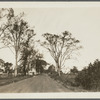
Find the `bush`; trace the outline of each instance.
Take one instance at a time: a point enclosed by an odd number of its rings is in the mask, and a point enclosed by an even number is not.
[[[75,81],[85,89],[89,90],[93,90],[94,89],[98,91],[100,88],[100,83],[99,85],[100,81],[100,62],[98,59],[92,64],[90,63],[87,68],[85,68],[81,71],[79,72],[75,80]]]
[[[70,73],[72,73],[77,74],[78,72],[78,70],[76,66],[72,66],[74,67],[71,69],[70,68]]]
[[[78,85],[75,80],[76,74],[65,74],[61,72],[61,76],[59,76],[57,72],[53,72],[52,74],[49,74],[50,77],[60,82],[65,86],[69,85],[70,86],[76,86],[74,87],[78,86]]]

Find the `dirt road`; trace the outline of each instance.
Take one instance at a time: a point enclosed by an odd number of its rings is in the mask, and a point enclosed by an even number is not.
[[[0,86],[0,93],[30,93],[39,92],[37,93],[46,92],[70,92],[72,91],[68,89],[63,86],[54,80],[49,77],[48,75],[44,74],[42,75],[40,75],[27,79],[17,82],[7,85],[3,86]]]

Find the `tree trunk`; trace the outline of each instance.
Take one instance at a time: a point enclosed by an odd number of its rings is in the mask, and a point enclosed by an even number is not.
[[[16,63],[15,68],[15,78],[17,75],[17,71],[18,65],[17,61],[18,57],[18,53],[16,49],[15,51],[16,55],[15,56]]]
[[[56,62],[58,70],[57,68],[57,70],[59,77],[61,75],[60,71],[61,73],[61,69],[58,62]]]
[[[26,76],[26,68],[25,64],[23,70],[24,76]]]
[[[25,60],[24,63],[23,67],[24,67],[23,69],[23,73],[26,77],[26,68],[27,62],[26,64],[27,60]]]
[[[61,69],[62,68],[58,67],[58,74],[60,77],[61,73]]]

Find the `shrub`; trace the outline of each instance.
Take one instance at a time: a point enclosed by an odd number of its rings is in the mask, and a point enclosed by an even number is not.
[[[85,68],[81,71],[79,72],[75,80],[79,85],[83,86],[83,88],[90,90],[95,89],[96,90],[100,89],[100,83],[99,85],[100,81],[99,82],[100,78],[100,62],[97,58],[97,60],[95,60],[93,64],[90,63],[87,68]]]

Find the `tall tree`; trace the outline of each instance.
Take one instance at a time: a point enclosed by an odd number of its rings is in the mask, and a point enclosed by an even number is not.
[[[27,40],[27,37],[31,35],[28,34],[34,34],[34,32],[31,28],[30,30],[27,22],[23,20],[24,13],[20,13],[20,14],[16,16],[14,13],[14,11],[11,7],[8,11],[9,11],[7,18],[7,22],[1,26],[1,35],[2,39],[1,37],[3,44],[4,42],[4,45],[10,48],[11,47],[13,47],[15,52],[14,51],[15,55],[15,64],[16,62],[15,66],[16,64],[15,69],[15,76],[17,76],[18,59],[18,57],[22,43],[26,38]]]
[[[33,61],[34,60],[36,59],[34,59],[37,52],[34,50],[34,47],[28,46],[29,47],[26,46],[22,48],[21,53],[21,57],[20,61],[23,67],[22,66],[24,75],[26,75],[26,72],[29,70],[27,69],[31,69],[28,67],[32,67],[29,65],[32,65]]]
[[[37,53],[36,58],[36,72],[38,72],[40,74],[43,70],[42,64],[45,63],[46,63],[46,62],[42,60],[43,56],[43,54],[39,53]]]
[[[45,41],[41,44],[41,45],[45,47],[50,53],[56,63],[58,69],[58,73],[60,77],[61,67],[63,67],[66,60],[71,58],[72,54],[74,51],[79,49],[80,48],[82,47],[80,46],[78,46],[79,40],[77,40],[74,38],[73,38],[71,33],[67,31],[64,32],[60,35],[53,34],[47,33],[43,34],[43,37],[47,40]]]

